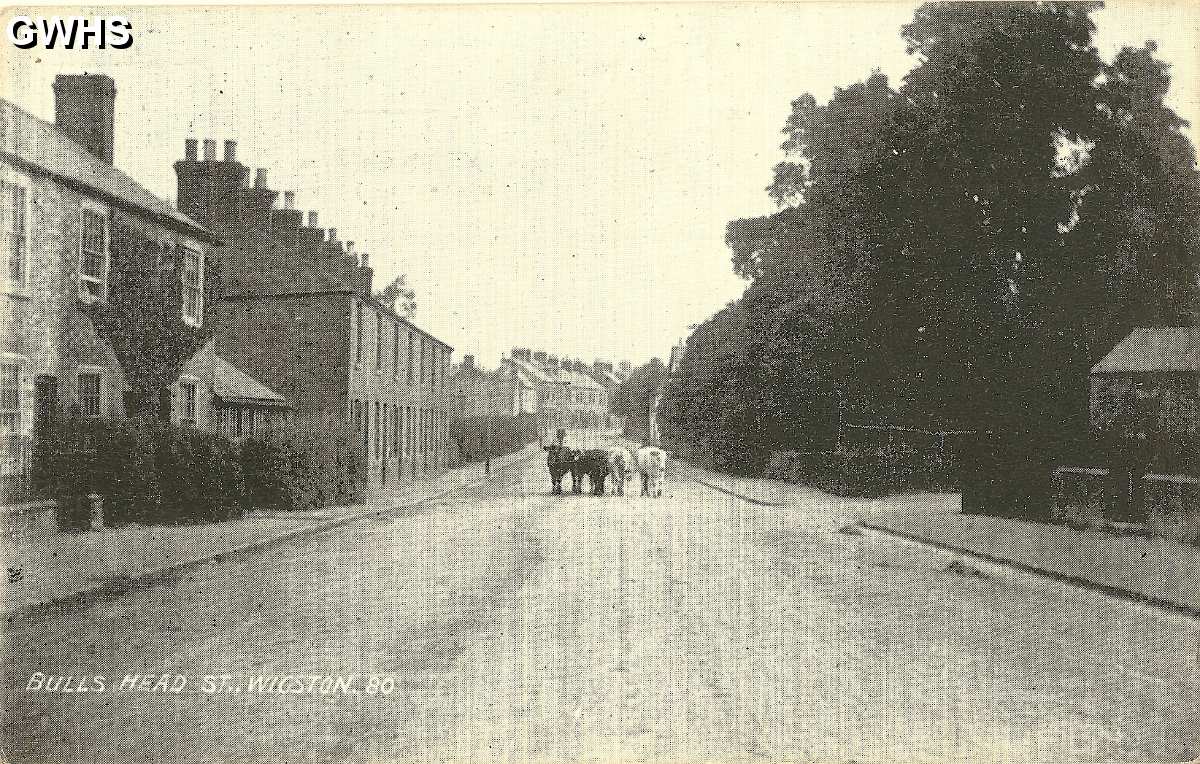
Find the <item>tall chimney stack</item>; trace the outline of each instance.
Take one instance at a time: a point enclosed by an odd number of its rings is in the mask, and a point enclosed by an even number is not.
[[[292,191],[284,191],[284,199],[283,208],[288,210],[293,209],[295,201],[295,193]]]
[[[53,86],[55,97],[55,123],[57,128],[88,151],[106,163],[112,164],[114,151],[115,84],[112,78],[102,74],[82,74],[78,75],[56,75]]]
[[[225,162],[232,162],[236,161],[236,154],[237,142],[234,140],[227,140],[224,141],[224,152],[223,157]]]
[[[318,211],[310,210],[307,217],[308,221],[308,227],[313,228],[318,228],[319,226],[318,220],[319,222]]]
[[[203,161],[216,161],[216,141],[212,139],[203,139]]]
[[[198,157],[198,141],[193,138],[185,139],[185,161],[196,161]]]
[[[259,189],[265,189],[267,186],[267,170],[264,168],[257,168],[255,172],[254,184],[254,188]]]

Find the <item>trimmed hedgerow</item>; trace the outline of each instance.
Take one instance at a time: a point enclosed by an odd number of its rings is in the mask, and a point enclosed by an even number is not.
[[[459,459],[463,462],[481,461],[515,452],[540,438],[540,432],[536,419],[529,416],[500,416],[496,417],[473,417],[451,420],[451,442],[457,451]]]
[[[197,524],[219,522],[238,517],[250,509],[295,510],[362,501],[364,474],[361,458],[337,427],[302,427],[235,444],[217,435],[143,419],[116,420],[68,418],[51,426],[39,449],[37,471],[41,496],[58,499],[61,530],[77,531],[89,528],[89,493],[104,497],[105,523],[111,526],[162,524]]]

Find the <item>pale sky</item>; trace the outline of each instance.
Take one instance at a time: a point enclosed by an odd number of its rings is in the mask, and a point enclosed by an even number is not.
[[[673,343],[743,290],[722,239],[728,220],[773,211],[766,193],[792,99],[807,91],[821,100],[880,67],[895,85],[911,65],[899,32],[919,3],[748,4],[123,8],[134,27],[135,44],[130,51],[19,51],[9,46],[8,99],[52,121],[54,74],[102,71],[117,80],[116,165],[157,194],[175,199],[173,161],[182,157],[184,138],[237,139],[242,163],[267,169],[272,188],[297,192],[297,208],[319,210],[321,222],[372,255],[378,285],[404,272],[418,293],[417,324],[491,367],[515,345],[586,359],[664,359]],[[1199,123],[1200,9],[1189,2],[1119,2],[1096,15],[1101,53],[1108,59],[1122,45],[1158,40],[1160,56],[1175,66],[1171,104],[1187,120]],[[41,9],[35,13],[96,15],[98,9]]]

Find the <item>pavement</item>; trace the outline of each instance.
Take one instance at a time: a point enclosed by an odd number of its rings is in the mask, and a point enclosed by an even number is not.
[[[122,592],[218,557],[251,552],[301,535],[324,531],[366,515],[412,506],[484,477],[484,465],[472,464],[398,487],[373,489],[364,503],[298,512],[251,512],[241,519],[212,524],[167,526],[132,526],[79,533],[44,533],[35,529],[7,530],[0,543],[8,572],[7,584],[0,591],[0,610],[5,616],[40,609],[67,607]],[[536,443],[524,450],[492,460],[496,470],[542,453]]]
[[[842,513],[844,520],[869,533],[879,533],[944,551],[952,561],[959,557],[1009,568],[1014,572],[1027,573],[1200,618],[1200,547],[1167,539],[1097,528],[1086,529],[988,516],[962,514],[960,494],[913,494],[872,499],[858,499],[830,496],[810,488],[780,481],[736,477],[688,466],[684,467],[689,476],[711,487],[767,506],[785,506],[815,493],[825,497],[826,504]]]
[[[4,665],[3,748],[8,761],[198,762],[585,761],[1184,761],[1200,754],[1200,621],[1079,588],[948,564],[942,551],[852,530],[861,521],[954,501],[937,495],[858,503],[795,486],[701,482],[674,468],[664,498],[549,496],[544,465],[533,461],[427,503],[190,568],[176,577],[71,611],[20,615],[10,620]]]

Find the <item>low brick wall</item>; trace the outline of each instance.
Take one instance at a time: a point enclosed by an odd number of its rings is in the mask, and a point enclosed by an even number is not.
[[[57,532],[57,501],[47,500],[0,507],[0,515],[6,535],[12,538],[29,536],[48,535]]]
[[[1200,479],[1191,476],[1147,474],[1140,478],[1140,484],[1134,487],[1140,498],[1137,522],[1126,522],[1130,518],[1117,516],[1116,507],[1122,506],[1122,491],[1130,491],[1119,474],[1115,479],[1107,468],[1060,467],[1055,472],[1055,506],[1051,514],[1055,521],[1077,528],[1095,527],[1144,533],[1186,543],[1200,544]]]
[[[1147,516],[1147,529],[1154,535],[1186,543],[1200,544],[1200,479],[1188,476],[1151,474],[1144,477],[1144,493]]]
[[[1052,512],[1052,520],[1075,527],[1088,527],[1103,524],[1111,490],[1110,470],[1095,468],[1061,467],[1055,471],[1055,506]]]

